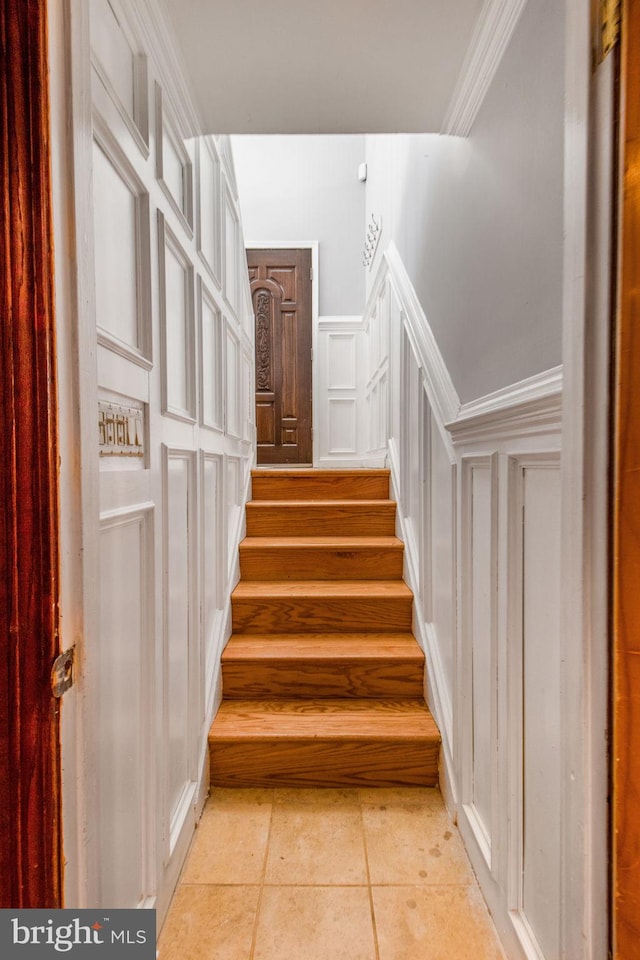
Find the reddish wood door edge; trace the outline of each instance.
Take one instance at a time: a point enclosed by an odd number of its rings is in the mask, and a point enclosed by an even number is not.
[[[46,2],[39,0],[0,0],[0,180],[2,187],[0,314],[0,907],[53,907],[61,905],[61,847],[59,733],[58,703],[51,695],[50,670],[58,649],[58,499],[52,221],[51,203]]]
[[[627,0],[623,8],[623,33],[621,72],[623,112],[621,135],[622,161],[622,189],[620,201],[620,241],[619,302],[616,336],[615,428],[613,590],[614,671],[613,716],[613,933],[614,955],[618,960],[640,959],[640,55],[640,0]]]

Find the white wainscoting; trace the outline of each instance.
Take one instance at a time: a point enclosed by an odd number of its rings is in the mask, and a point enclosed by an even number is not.
[[[230,587],[238,576],[237,552],[253,457],[253,328],[244,247],[231,152],[226,137],[199,137],[197,118],[160,1],[69,0],[65,44],[71,56],[63,126],[69,129],[70,170],[64,170],[65,196],[55,197],[73,233],[63,249],[75,249],[77,272],[69,279],[68,308],[75,324],[73,341],[83,348],[64,357],[75,411],[62,426],[65,450],[74,449],[74,463],[63,464],[64,483],[76,468],[82,476],[82,494],[66,536],[79,562],[61,561],[68,617],[76,626],[79,667],[74,694],[75,716],[63,712],[64,769],[63,800],[68,906],[156,906],[161,925],[208,788],[207,732],[220,700],[220,653],[230,633]],[[68,578],[82,564],[82,585],[70,590]]]
[[[328,317],[322,315],[318,321],[314,357],[314,461],[319,468],[344,468],[383,465],[387,449],[370,450],[370,412],[365,396],[365,374],[366,366],[363,362],[363,353],[369,340],[361,316]]]
[[[385,251],[362,322],[369,341],[361,349],[369,364],[363,374],[367,415],[371,421],[368,455],[381,455],[380,424],[389,423],[388,453],[398,510],[399,533],[405,542],[405,575],[415,594],[414,630],[427,656],[426,696],[442,733],[441,785],[460,829],[494,918],[511,956],[555,960],[560,956],[562,894],[560,861],[564,781],[561,766],[562,707],[560,689],[560,466],[562,370],[558,367],[462,407],[438,347],[395,248]]]

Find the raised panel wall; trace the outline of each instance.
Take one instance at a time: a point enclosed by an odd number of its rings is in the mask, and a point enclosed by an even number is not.
[[[226,137],[195,139],[194,111],[182,82],[168,71],[156,5],[94,0],[86,8],[93,44],[91,98],[77,98],[78,109],[87,108],[78,123],[76,176],[92,200],[77,227],[92,265],[84,270],[92,279],[82,310],[96,318],[77,378],[83,383],[83,420],[90,424],[92,444],[80,452],[90,492],[82,519],[87,557],[92,555],[93,535],[101,543],[85,587],[88,610],[99,592],[100,621],[86,628],[86,664],[79,687],[87,712],[85,729],[88,784],[77,794],[78,836],[87,837],[87,903],[156,906],[161,923],[206,795],[207,731],[220,698],[220,655],[228,633],[228,582],[235,565],[252,455],[253,411],[247,401],[252,389],[253,326],[246,277],[239,267],[243,242],[229,147]],[[89,705],[118,703],[115,713],[94,724]],[[128,672],[111,701],[109,692],[120,665],[107,658],[111,648]],[[69,863],[77,888],[85,884],[83,863]],[[103,745],[108,751],[102,776],[95,769]],[[91,352],[97,357],[97,382],[91,382]],[[93,143],[78,133],[93,129]],[[99,741],[102,726],[109,742]]]
[[[95,762],[97,775],[99,843],[102,851],[98,879],[98,894],[101,902],[116,907],[142,906],[153,891],[155,879],[150,860],[152,849],[152,824],[144,814],[154,787],[150,780],[150,755],[153,750],[153,613],[153,556],[151,530],[152,513],[150,508],[126,511],[103,517],[100,526],[100,646],[95,668],[99,676],[109,678],[109,683],[99,687],[97,698],[97,737]]]
[[[166,815],[169,830],[170,856],[181,825],[182,800],[196,777],[193,760],[194,750],[193,716],[195,712],[193,681],[197,659],[197,642],[193,620],[193,602],[196,597],[194,559],[195,512],[194,505],[194,468],[193,453],[165,450],[164,561],[164,672],[165,680],[164,697],[166,708],[164,736],[167,760],[165,774],[167,808]]]
[[[150,311],[148,281],[149,245],[148,195],[129,164],[115,146],[109,155],[105,152],[108,148],[104,138],[101,143],[94,141],[93,159],[96,302],[96,324],[104,342],[116,349],[123,349],[133,358],[148,359],[150,355]]]
[[[317,338],[317,355],[320,359],[314,371],[314,460],[320,466],[340,468],[364,465],[368,462],[366,454],[370,427],[364,392],[364,369],[362,353],[365,343],[361,317],[319,317]]]
[[[522,553],[522,611],[514,611],[513,640],[522,645],[512,658],[513,682],[521,696],[512,700],[514,729],[520,733],[522,778],[519,787],[523,801],[521,810],[515,811],[520,828],[514,837],[520,860],[519,881],[516,886],[517,908],[531,938],[546,958],[560,954],[561,850],[561,759],[562,741],[560,613],[560,472],[558,459],[530,457],[511,462],[512,480],[518,493],[512,499],[514,542]]]
[[[561,415],[557,370],[461,408],[437,344],[398,257],[394,252],[384,257],[365,312],[366,408],[370,423],[368,455],[376,452],[382,415],[382,373],[387,369],[390,403],[387,449],[405,552],[405,575],[414,592],[414,630],[426,654],[426,693],[442,734],[441,784],[510,955],[551,960],[561,956],[563,820],[567,774],[562,767],[562,725],[566,707],[562,702],[560,433]]]

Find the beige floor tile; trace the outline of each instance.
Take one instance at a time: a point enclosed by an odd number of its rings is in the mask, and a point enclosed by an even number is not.
[[[394,807],[420,804],[428,806],[438,810],[446,810],[441,793],[437,787],[374,787],[372,788],[359,788],[358,792],[361,804],[377,806],[382,805]]]
[[[158,944],[160,960],[248,960],[250,954],[260,887],[240,886],[225,887],[215,886],[183,885],[177,890]]]
[[[258,922],[254,960],[376,960],[368,889],[364,887],[264,887]]]
[[[273,802],[275,790],[272,788],[234,788],[212,787],[209,799],[209,802],[245,803],[250,803],[258,805],[269,804]]]
[[[276,788],[274,802],[279,803],[317,804],[320,802],[326,805],[330,804],[343,805],[350,803],[356,805],[360,802],[359,788],[305,788],[294,787],[290,788]]]
[[[360,807],[348,800],[340,805],[334,798],[319,799],[314,803],[293,800],[274,805],[265,879],[268,884],[367,884],[367,878],[362,821]]]
[[[373,900],[380,960],[478,960],[504,960],[504,956],[482,897],[475,887],[454,886],[430,887],[401,886],[373,888]]]
[[[457,829],[453,826],[443,806],[438,808],[431,803],[402,805],[387,803],[363,806],[362,811],[371,884],[463,884],[475,881]]]
[[[237,798],[233,801],[210,799],[207,803],[194,839],[182,879],[184,883],[239,884],[256,884],[262,881],[272,807],[270,802]]]

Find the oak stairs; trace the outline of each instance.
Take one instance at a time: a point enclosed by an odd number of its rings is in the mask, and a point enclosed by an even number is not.
[[[395,535],[395,502],[389,499],[389,471],[257,470],[252,474],[252,499],[246,506],[247,534],[240,546],[241,578],[232,595],[232,635],[222,657],[223,700],[209,734],[211,786],[251,786],[436,785],[440,736],[423,698],[424,656],[412,633],[412,593],[402,579],[403,545]]]

